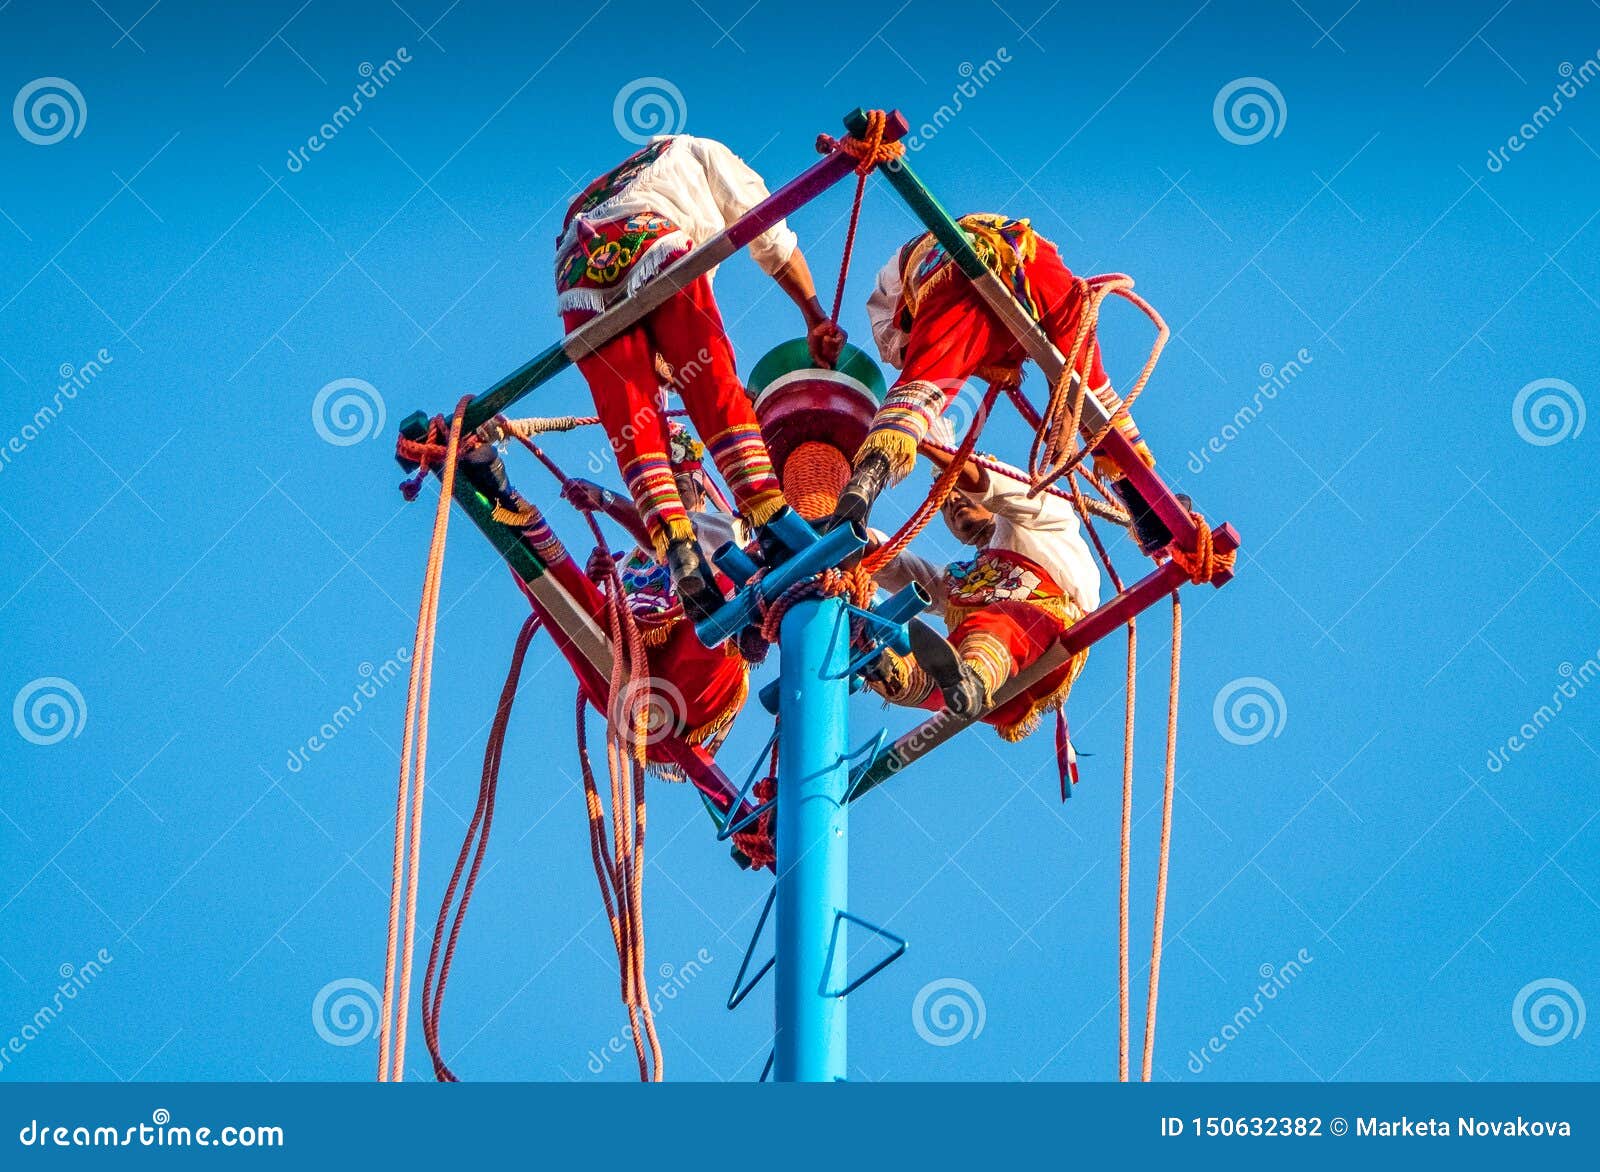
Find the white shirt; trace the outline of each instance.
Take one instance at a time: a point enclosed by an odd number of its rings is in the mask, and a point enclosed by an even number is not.
[[[902,294],[902,283],[899,254],[897,252],[877,274],[875,287],[867,302],[866,308],[870,326],[882,360],[898,370],[903,366],[908,334],[899,328],[897,313]]]
[[[1044,568],[1059,587],[1086,613],[1099,606],[1100,574],[1092,554],[1081,533],[1077,515],[1071,503],[1047,491],[1029,499],[1027,481],[986,469],[987,489],[967,496],[995,514],[994,532],[986,547],[1017,553]],[[907,550],[877,574],[878,583],[893,593],[915,579],[933,595],[933,610],[943,614],[947,599],[947,582],[943,568]]]
[[[649,166],[609,200],[580,217],[594,224],[649,211],[673,222],[693,243],[702,245],[770,195],[762,178],[724,144],[715,140],[682,134],[657,136],[651,142],[669,141],[669,147]],[[786,263],[798,244],[796,235],[781,220],[749,244],[750,255],[764,272],[772,275]],[[556,256],[564,256],[578,238],[577,217],[557,244]]]

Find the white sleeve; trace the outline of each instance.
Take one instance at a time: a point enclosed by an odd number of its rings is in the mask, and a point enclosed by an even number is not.
[[[882,360],[899,370],[903,365],[908,335],[900,329],[897,314],[902,294],[902,279],[897,254],[879,271],[874,289],[867,302],[867,315]]]
[[[1020,528],[1038,532],[1078,530],[1077,512],[1068,501],[1048,491],[1042,491],[1036,496],[1029,498],[1029,485],[1022,480],[985,467],[986,486],[982,493],[970,494],[978,504]]]
[[[690,142],[706,174],[712,199],[726,224],[731,224],[770,195],[762,177],[723,144],[715,140],[695,137]],[[752,257],[763,271],[771,276],[786,263],[797,246],[797,238],[784,221],[780,221],[750,243],[749,249]]]
[[[920,583],[932,598],[929,612],[943,615],[946,601],[945,578],[943,568],[907,550],[902,552],[891,562],[876,572],[875,580],[879,586],[892,594],[914,582]],[[872,536],[880,543],[886,542],[890,536],[878,530],[870,530]]]

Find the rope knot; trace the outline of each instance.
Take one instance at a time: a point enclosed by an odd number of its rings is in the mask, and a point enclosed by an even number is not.
[[[864,177],[880,164],[902,157],[905,151],[904,143],[883,141],[887,125],[887,112],[879,109],[866,112],[867,125],[864,137],[848,136],[842,139],[836,139],[825,133],[819,134],[815,144],[819,154],[828,154],[839,150],[857,159],[856,173]]]
[[[1220,551],[1215,548],[1213,533],[1205,519],[1198,512],[1191,512],[1190,516],[1196,527],[1195,547],[1193,551],[1185,551],[1174,545],[1170,551],[1172,559],[1187,573],[1190,582],[1196,585],[1210,583],[1219,573],[1232,572],[1236,561],[1236,551]]]

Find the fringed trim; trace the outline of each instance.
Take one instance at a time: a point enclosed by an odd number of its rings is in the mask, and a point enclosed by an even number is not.
[[[690,745],[699,745],[714,736],[727,730],[743,707],[748,697],[749,687],[749,674],[747,668],[741,674],[739,687],[735,695],[723,709],[709,721],[694,729],[682,734],[680,739]]]
[[[629,268],[623,296],[629,296],[636,292],[640,285],[693,247],[693,241],[680,229],[662,236],[652,243],[646,251],[635,259]]]
[[[658,561],[665,561],[668,547],[672,542],[680,540],[693,540],[695,536],[691,522],[686,515],[679,517],[673,517],[649,526],[649,535]]]
[[[917,455],[917,440],[898,430],[876,429],[868,433],[855,459],[858,465],[866,454],[876,452],[885,456],[889,460],[891,478],[895,483],[903,480],[915,466]]]
[[[788,505],[782,490],[778,490],[758,497],[749,504],[746,510],[747,521],[753,526],[764,526]]]
[[[1027,605],[1039,608],[1067,625],[1083,617],[1083,610],[1070,599],[1063,595],[1010,601],[1025,601]],[[945,609],[945,619],[952,632],[968,618],[987,609],[986,605],[963,607],[947,603]]]
[[[1012,653],[1005,641],[993,635],[981,631],[968,634],[961,642],[960,653],[961,661],[975,673],[984,690],[983,705],[985,709],[992,706],[994,696],[1005,681],[1010,678],[1015,661]]]
[[[627,268],[625,281],[608,286],[581,285],[560,291],[557,297],[557,313],[590,311],[602,312],[616,301],[635,293],[642,283],[654,276],[663,268],[692,249],[693,240],[680,229],[675,229],[652,242]],[[565,267],[568,249],[558,254],[556,269],[558,276]]]
[[[881,679],[869,679],[868,686],[887,702],[899,706],[918,707],[931,695],[933,688],[932,680],[913,657],[901,655],[891,649],[885,649]]]
[[[1023,380],[1021,363],[1014,365],[982,365],[974,372],[977,377],[990,384],[1009,390],[1020,386]]]
[[[587,312],[600,313],[606,309],[608,303],[603,290],[579,287],[558,293],[556,311],[558,315],[570,312]]]
[[[1069,662],[1069,672],[1060,684],[1047,696],[1037,699],[1031,704],[1027,713],[1019,720],[1003,725],[995,725],[996,731],[1003,740],[1013,743],[1019,742],[1037,730],[1044,712],[1060,708],[1066,701],[1087,660],[1088,650],[1083,650]]]
[[[654,649],[663,646],[669,639],[676,624],[681,616],[675,615],[662,622],[646,622],[635,620],[643,644],[648,648]]]

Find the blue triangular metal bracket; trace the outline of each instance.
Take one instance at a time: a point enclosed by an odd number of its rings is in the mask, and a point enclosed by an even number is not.
[[[753,823],[776,804],[775,798],[760,804],[742,817],[735,817],[735,813],[746,800],[756,784],[764,776],[763,767],[778,736],[776,728],[756,757],[756,762],[736,796],[726,819],[719,818],[713,810],[713,816],[718,822],[717,841],[724,841]]]
[[[727,1009],[733,1010],[756,988],[767,973],[775,967],[776,957],[769,958],[746,986],[744,980],[763,930],[773,908],[776,894],[776,884],[769,894],[745,952],[727,1002]]]
[[[826,989],[826,981],[819,991],[820,995],[842,998],[859,988],[902,956],[908,948],[908,941],[902,937],[849,912],[836,911],[824,973],[831,972],[841,923],[848,920],[866,929],[875,935],[894,944],[894,949],[860,976],[837,991]]]

